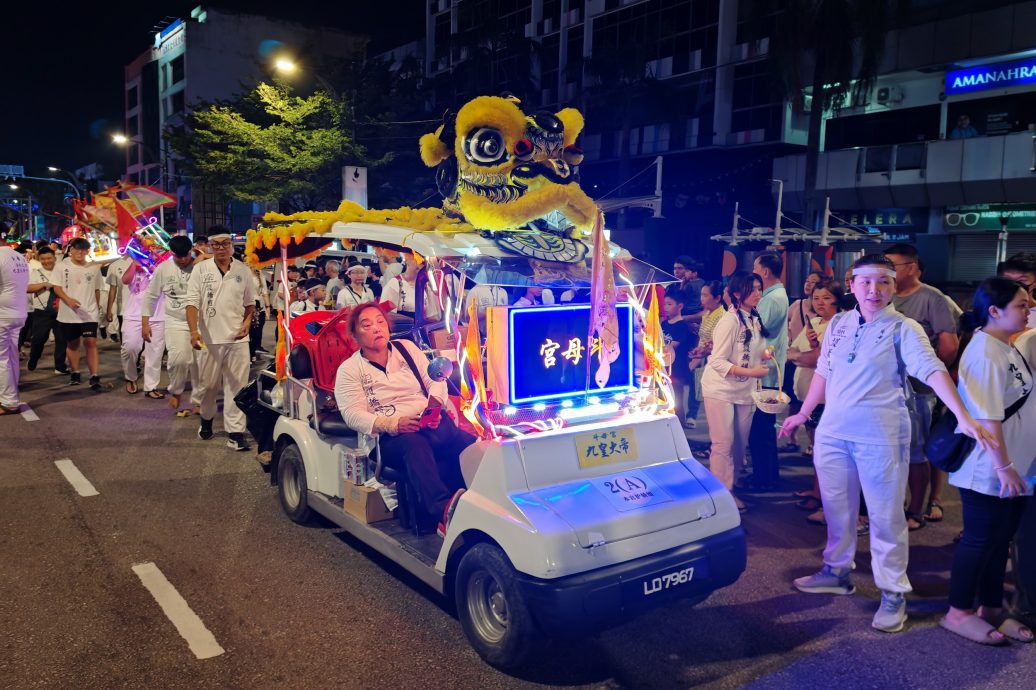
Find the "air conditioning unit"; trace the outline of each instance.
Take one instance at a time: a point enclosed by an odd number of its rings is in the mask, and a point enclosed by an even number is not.
[[[887,86],[878,88],[876,95],[877,102],[882,105],[897,104],[903,101],[903,92],[900,86]]]

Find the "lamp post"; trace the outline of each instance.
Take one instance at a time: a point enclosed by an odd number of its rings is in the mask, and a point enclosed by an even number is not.
[[[156,155],[154,151],[145,142],[142,137],[136,136],[131,138],[121,133],[117,133],[111,136],[113,143],[121,147],[125,147],[132,143],[142,146],[146,154],[159,161],[160,173],[158,182],[162,192],[167,192],[167,174],[164,141],[160,147],[160,155]],[[159,207],[160,219],[160,224],[165,230],[164,207]]]

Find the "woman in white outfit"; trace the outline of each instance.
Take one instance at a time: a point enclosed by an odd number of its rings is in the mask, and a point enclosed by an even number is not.
[[[1029,313],[1027,292],[1017,283],[1005,278],[989,278],[979,285],[973,300],[974,325],[979,326],[960,359],[958,390],[968,410],[1001,444],[994,451],[975,446],[959,469],[949,475],[949,483],[959,488],[962,500],[964,532],[954,554],[949,597],[950,609],[939,625],[974,642],[993,645],[1005,643],[1005,637],[1024,643],[1033,642],[1033,631],[1004,613],[1004,582],[1009,546],[1032,499],[1033,486],[1023,478],[1032,475],[1036,450],[1036,403],[1028,399],[1033,387],[1033,374],[1023,355],[1011,343],[1012,337],[1025,329]]]
[[[920,325],[896,311],[891,302],[895,289],[895,268],[885,256],[871,255],[853,263],[851,287],[859,306],[838,316],[827,329],[814,377],[801,410],[785,419],[780,436],[791,437],[797,427],[804,424],[819,404],[827,403],[816,432],[814,459],[828,531],[823,568],[815,574],[794,580],[795,588],[808,593],[852,594],[855,590],[850,577],[856,552],[857,532],[856,527],[861,488],[869,509],[872,573],[883,598],[871,626],[886,633],[902,631],[906,618],[905,593],[912,591],[906,572],[908,557],[908,532],[904,508],[911,430],[906,394],[908,374],[928,384],[958,418],[962,431],[985,447],[994,444],[993,436],[973,419],[964,406],[942,362],[938,359]]]
[[[767,375],[769,367],[762,362],[771,358],[766,348],[765,333],[756,309],[762,294],[762,279],[756,274],[740,271],[731,276],[728,287],[732,306],[719,320],[713,332],[712,351],[702,376],[702,394],[711,442],[710,470],[729,490],[733,488],[735,470],[743,467],[750,426],[755,407],[752,393],[757,381]],[[734,497],[739,510],[744,510],[744,505],[739,498]]]

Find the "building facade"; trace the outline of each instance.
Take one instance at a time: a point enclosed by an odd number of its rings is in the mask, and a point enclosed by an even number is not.
[[[830,198],[832,208],[844,225],[885,233],[889,241],[916,242],[924,255],[926,280],[959,286],[966,293],[965,286],[993,274],[997,261],[1018,251],[1036,251],[1036,6],[1036,2],[926,3],[905,24],[890,32],[878,82],[864,100],[824,113],[823,148],[818,164],[817,195]],[[795,211],[804,201],[804,155],[791,155],[774,161],[773,177],[786,180],[784,206]],[[873,244],[849,247],[874,251]]]
[[[253,216],[261,211],[252,204],[231,203],[191,184],[191,180],[177,170],[176,159],[167,148],[161,133],[170,128],[182,127],[184,112],[194,105],[232,99],[260,81],[269,81],[273,75],[272,62],[282,49],[317,66],[327,59],[347,59],[363,54],[367,39],[343,31],[199,6],[186,18],[173,19],[155,33],[153,44],[125,69],[125,103],[126,169],[129,180],[155,185],[177,196],[176,229],[189,232],[222,223],[240,232],[252,226]]]

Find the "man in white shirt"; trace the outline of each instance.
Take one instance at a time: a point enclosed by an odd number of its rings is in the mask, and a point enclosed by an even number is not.
[[[291,305],[291,313],[296,316],[305,313],[323,310],[322,304],[326,296],[326,291],[322,282],[316,278],[310,278],[302,282],[299,287],[305,291],[306,295],[306,300],[296,302]]]
[[[344,421],[358,432],[367,436],[378,435],[382,462],[397,469],[405,468],[410,483],[419,497],[419,503],[429,518],[439,520],[438,534],[444,535],[457,502],[464,489],[459,463],[460,453],[476,439],[458,429],[444,409],[448,396],[445,381],[432,381],[427,372],[427,358],[414,344],[404,339],[389,343],[389,324],[379,306],[371,304],[354,310],[349,321],[350,331],[361,348],[339,367],[336,375],[335,398]]]
[[[24,257],[4,244],[0,244],[0,415],[18,414],[20,410],[20,402],[18,390],[20,368],[18,338],[26,320],[27,312],[26,298],[29,281],[29,267]]]
[[[328,297],[332,303],[336,302],[340,290],[344,287],[344,283],[340,277],[340,265],[338,261],[332,260],[326,263],[324,269],[327,277],[327,281],[325,286]]]
[[[36,268],[30,268],[30,280],[28,289],[31,299],[30,305],[33,311],[33,328],[31,336],[31,346],[27,369],[34,372],[51,333],[54,333],[54,373],[64,374],[68,373],[66,362],[66,343],[61,328],[57,327],[57,297],[53,290],[56,279],[54,272],[56,264],[56,255],[50,247],[45,245],[36,251],[40,266]]]
[[[167,368],[169,375],[168,393],[170,407],[179,411],[180,400],[189,379],[192,389],[191,404],[196,411],[200,411],[199,363],[204,351],[196,351],[192,348],[186,314],[188,286],[194,263],[190,239],[185,236],[174,236],[169,243],[173,256],[156,267],[145,297],[142,313],[142,337],[149,343],[153,334],[153,324],[156,318],[159,324],[164,324],[164,338],[168,351]]]
[[[286,311],[291,302],[295,293],[295,288],[299,279],[299,268],[293,265],[287,265],[286,271],[288,286],[289,302],[287,306],[285,303],[285,296],[284,285],[282,281],[279,264],[274,270],[272,280],[272,284],[270,292],[270,299],[272,311],[282,313]]]
[[[346,271],[347,282],[338,293],[336,300],[336,307],[340,309],[348,307],[354,307],[369,302],[374,302],[375,298],[373,292],[365,283],[368,273],[367,268],[361,264],[355,264]]]
[[[67,345],[66,350],[70,372],[69,385],[81,385],[79,348],[81,343],[85,351],[87,366],[90,373],[89,386],[96,392],[106,391],[110,386],[102,385],[98,374],[99,360],[96,340],[101,312],[100,303],[100,294],[102,279],[100,267],[85,261],[91,246],[89,240],[80,236],[69,243],[69,256],[56,267],[57,286],[54,291],[61,300],[57,319],[64,333]]]
[[[405,269],[402,273],[389,280],[384,286],[381,297],[381,302],[390,302],[393,306],[392,311],[412,318],[416,318],[416,283],[421,267],[412,256],[408,256]],[[437,301],[437,297],[429,284],[425,283],[423,294],[423,318],[425,322],[439,320],[441,314]]]
[[[480,330],[485,334],[487,309],[494,306],[508,306],[509,300],[507,289],[503,287],[483,284],[478,284],[471,288],[466,294],[462,318],[466,321],[472,301],[476,304],[476,313]]]
[[[197,350],[205,348],[207,353],[201,364],[201,419],[198,434],[203,441],[213,437],[212,424],[216,412],[220,381],[223,385],[224,427],[228,435],[227,446],[240,452],[250,449],[245,439],[246,418],[234,401],[234,396],[247,384],[250,360],[247,340],[255,307],[255,294],[251,271],[244,263],[233,259],[233,247],[230,232],[217,226],[209,233],[209,245],[214,257],[195,264],[188,285],[186,315],[192,346]]]

